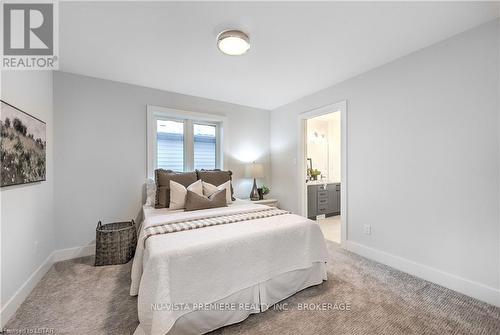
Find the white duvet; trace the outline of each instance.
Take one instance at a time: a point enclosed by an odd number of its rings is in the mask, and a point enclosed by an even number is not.
[[[146,210],[144,223],[139,232],[139,239],[132,270],[131,295],[138,295],[138,305],[139,321],[146,334],[166,334],[178,318],[189,311],[183,308],[187,304],[208,304],[222,299],[241,290],[263,282],[280,274],[309,267],[316,262],[327,262],[327,251],[323,236],[318,225],[312,221],[296,215],[288,214],[266,218],[153,236],[147,239],[145,244],[141,243],[145,228],[151,225],[176,221],[180,219],[197,219],[212,215],[231,214],[266,206],[253,204],[243,204],[220,208],[188,212],[171,212],[164,210]]]

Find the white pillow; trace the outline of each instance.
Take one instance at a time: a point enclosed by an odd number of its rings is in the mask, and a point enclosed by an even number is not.
[[[181,184],[174,181],[170,180],[170,201],[169,208],[173,210],[177,209],[181,209],[185,208],[185,204],[187,192],[189,190],[199,195],[203,195],[203,190],[202,181],[198,180],[190,185],[186,188]]]
[[[154,180],[152,179],[147,179],[146,184],[146,200],[145,205],[148,206],[154,207],[155,206],[156,196],[156,184]]]
[[[231,181],[228,181],[218,186],[205,182],[203,182],[203,195],[207,196],[208,197],[215,193],[215,192],[226,189],[226,200],[227,204],[228,204],[232,203],[231,190]]]

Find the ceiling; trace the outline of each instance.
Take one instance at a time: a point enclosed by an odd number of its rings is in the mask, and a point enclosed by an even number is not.
[[[498,17],[499,3],[459,2],[328,2],[307,3],[303,2],[246,3],[228,2],[211,3],[133,2],[61,2],[59,10],[60,24],[60,70],[85,75],[266,109],[272,109],[317,91],[483,23]],[[251,50],[244,56],[227,56],[218,51],[215,40],[218,33],[227,28],[243,29],[251,38]]]

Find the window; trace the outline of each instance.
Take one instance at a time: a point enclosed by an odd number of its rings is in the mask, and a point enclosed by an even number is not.
[[[157,167],[159,168],[168,169],[176,171],[184,171],[184,126],[183,122],[166,120],[157,120]]]
[[[199,124],[193,124],[194,134],[194,169],[215,169],[217,164],[216,165],[217,147],[216,134],[217,128],[215,125]]]
[[[153,171],[157,168],[169,169],[176,171],[191,171],[195,169],[209,169],[222,168],[222,129],[225,118],[209,114],[194,113],[153,106],[148,106],[148,176],[153,177]]]

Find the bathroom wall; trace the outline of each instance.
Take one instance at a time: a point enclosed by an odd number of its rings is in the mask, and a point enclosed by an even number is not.
[[[318,181],[321,177],[328,179],[329,170],[328,161],[328,126],[328,121],[314,118],[307,121],[307,158],[312,158],[312,168],[321,171],[322,175],[318,177]]]
[[[329,178],[329,181],[336,182],[341,182],[341,113],[338,112],[330,114],[330,118],[328,121],[328,137],[329,149],[328,153],[329,163],[329,170],[328,174]]]
[[[307,157],[312,159],[313,168],[321,171],[325,180],[332,182],[340,182],[341,176],[341,122],[340,113],[331,113],[329,114],[313,118],[307,120]]]

